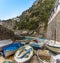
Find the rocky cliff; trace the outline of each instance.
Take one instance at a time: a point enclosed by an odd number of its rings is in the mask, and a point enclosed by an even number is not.
[[[14,32],[0,25],[0,40],[9,39],[14,39]]]
[[[43,36],[45,32],[46,34],[46,30],[48,21],[48,17],[50,13],[52,7],[55,1],[56,0],[37,0],[33,3],[32,7],[31,7],[22,13],[22,15],[18,16],[17,17],[12,19],[4,20],[4,22],[2,22],[2,25],[7,28],[15,31],[16,30],[27,30],[31,31],[32,30],[36,32],[38,33],[36,34],[41,34],[42,35],[43,33]]]

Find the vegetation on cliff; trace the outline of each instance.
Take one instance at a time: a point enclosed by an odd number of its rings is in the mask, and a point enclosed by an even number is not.
[[[33,3],[32,7],[31,7],[22,13],[22,15],[18,16],[17,17],[12,19],[4,20],[3,25],[4,26],[9,29],[10,27],[12,31],[12,29],[15,30],[31,30],[35,31],[39,34],[47,33],[46,32],[46,30],[49,16],[51,10],[54,4],[55,0],[37,0]],[[5,26],[5,24],[6,24],[6,25]]]
[[[14,29],[20,29],[18,30],[22,29],[25,29],[34,30],[42,27],[40,25],[44,23],[44,29],[46,29],[48,20],[48,17],[50,13],[51,9],[52,8],[55,1],[56,0],[36,0],[32,6],[32,7],[27,10],[23,12],[21,16],[18,16],[19,19],[20,17],[20,21],[18,23],[16,20],[16,27],[15,25]]]

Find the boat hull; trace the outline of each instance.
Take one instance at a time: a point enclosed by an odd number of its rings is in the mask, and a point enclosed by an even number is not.
[[[33,56],[33,48],[30,46],[29,45],[26,45],[18,49],[18,51],[15,53],[15,55],[14,55],[14,60],[15,60],[15,62],[17,62],[17,63],[27,63],[32,57]],[[28,57],[26,56],[26,58],[24,56],[29,54],[29,56]],[[26,53],[27,49],[29,52]],[[24,48],[24,49],[23,49]],[[25,51],[24,51],[25,50]],[[31,50],[31,51],[30,50]],[[23,51],[23,52],[22,51]],[[21,52],[22,52],[22,53]],[[29,53],[30,53],[30,54]]]
[[[13,41],[9,39],[7,40],[1,40],[0,43],[0,52],[3,48],[4,47],[8,45],[13,43]]]
[[[17,49],[21,47],[22,45],[23,47],[23,43],[19,42],[14,42],[16,43],[13,43],[4,47],[1,51],[3,57],[7,57],[15,53]]]
[[[47,45],[47,48],[51,51],[55,53],[60,53],[60,47],[56,47]]]
[[[16,51],[16,50],[12,51],[6,51],[4,52],[5,58],[9,56],[14,54]]]
[[[53,63],[60,63],[60,54],[56,55],[51,55],[51,57],[50,62]]]

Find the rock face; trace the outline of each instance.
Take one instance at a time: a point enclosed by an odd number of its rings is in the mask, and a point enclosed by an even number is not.
[[[0,25],[0,40],[9,39],[13,39],[14,38],[14,34],[13,31],[10,30]]]
[[[23,30],[27,30],[37,32],[38,36],[39,34],[44,36],[46,33],[46,29],[48,20],[48,16],[52,7],[55,0],[36,0],[30,8],[22,13],[22,15],[18,16],[15,18],[10,19],[6,20],[3,21],[5,22],[1,22],[1,25],[9,29],[14,31],[15,33],[15,30],[20,30],[18,31]],[[47,12],[46,13],[46,11],[47,11]]]
[[[10,19],[6,20],[0,21],[0,25],[1,25],[6,28],[12,30],[13,30],[13,29],[16,24],[14,23],[17,22],[13,19]]]

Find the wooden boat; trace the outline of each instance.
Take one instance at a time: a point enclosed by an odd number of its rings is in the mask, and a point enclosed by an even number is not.
[[[46,60],[50,61],[50,56],[53,54],[48,50],[38,50],[37,52],[39,57],[43,60],[45,60],[48,61]]]
[[[50,50],[55,53],[60,53],[60,43],[56,41],[50,40],[47,44],[46,42],[46,47]]]
[[[34,40],[29,43],[31,47],[32,46],[35,50],[36,48],[36,50],[42,48],[44,46],[44,42],[42,42],[39,40],[36,39]]]
[[[2,63],[13,63],[15,62],[9,61],[5,61]]]
[[[1,52],[1,53],[3,57],[7,57],[15,53],[16,50],[20,47],[24,45],[24,43],[22,42],[17,42],[10,44],[4,47],[3,48]]]
[[[54,55],[56,56],[52,55],[50,60],[51,62],[49,63],[60,63],[60,55]]]
[[[36,60],[38,60],[38,62],[33,62],[36,63],[49,63],[51,62],[44,60],[46,59],[43,60],[39,55],[37,50],[34,50],[34,55],[36,56]],[[45,56],[45,58],[46,58],[46,57]]]
[[[6,40],[1,40],[0,43],[0,51],[1,51],[3,47],[9,44],[13,43],[14,42],[10,39]]]
[[[30,46],[31,46],[36,50],[41,48],[39,44],[38,43],[30,42]]]
[[[31,46],[27,45],[23,46],[23,47],[18,49],[18,50],[14,56],[14,60],[18,63],[24,63],[28,61],[32,58],[33,54],[33,48]]]

